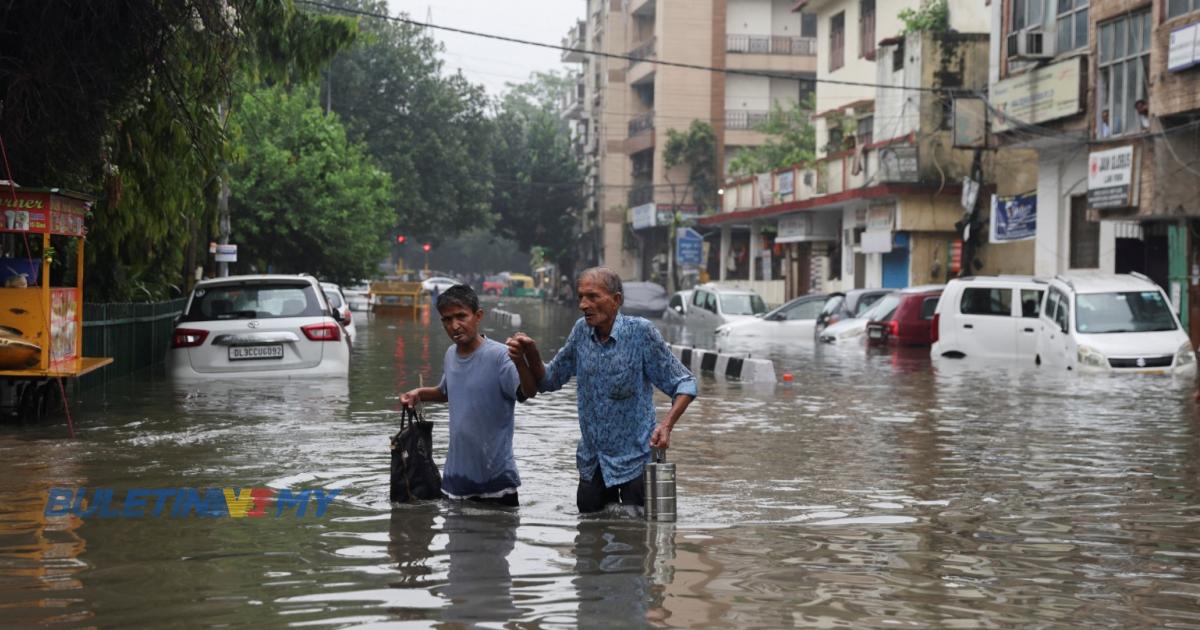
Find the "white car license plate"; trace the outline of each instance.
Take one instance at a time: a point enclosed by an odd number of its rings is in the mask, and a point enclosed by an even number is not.
[[[282,359],[284,356],[284,350],[281,344],[266,345],[232,346],[228,348],[228,357],[230,361],[243,360],[274,359]]]
[[[882,338],[882,329],[877,328],[873,328],[869,330],[869,337],[873,339],[878,339]]]

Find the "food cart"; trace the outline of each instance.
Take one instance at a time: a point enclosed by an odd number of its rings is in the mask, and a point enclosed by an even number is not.
[[[0,409],[26,420],[40,419],[46,413],[54,379],[78,377],[112,363],[112,358],[84,357],[82,353],[85,225],[92,199],[84,195],[59,189],[16,188],[0,191],[0,300]],[[58,251],[65,251],[74,243],[74,270],[64,270],[60,279],[68,284],[74,275],[72,286],[52,287],[52,263]]]

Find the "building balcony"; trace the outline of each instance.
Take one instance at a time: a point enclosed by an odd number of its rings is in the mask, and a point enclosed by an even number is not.
[[[648,17],[656,15],[656,8],[657,0],[632,0],[629,4],[629,10],[631,14],[642,17]]]
[[[726,51],[730,53],[776,55],[799,56],[816,56],[816,38],[785,36],[728,34]]]
[[[565,63],[580,63],[586,60],[586,54],[580,51],[587,48],[587,22],[580,20],[570,30],[567,36],[562,41],[565,48],[576,49],[574,50],[564,50],[562,54],[562,61]]]
[[[569,120],[577,120],[586,118],[585,106],[586,94],[586,86],[581,75],[577,77],[575,84],[571,90],[563,92],[560,98],[559,108],[563,118]]]
[[[634,137],[652,131],[654,127],[654,112],[650,111],[636,116],[629,120],[628,125],[628,137]]]
[[[654,188],[652,183],[645,183],[635,184],[628,194],[628,206],[633,207],[653,202],[654,200]]]
[[[645,63],[645,61],[656,59],[656,39],[652,37],[634,47],[628,54],[631,59],[626,78],[627,83],[631,85],[640,85],[653,83],[656,65],[652,63]]]
[[[725,128],[728,130],[750,130],[754,129],[766,121],[770,118],[770,111],[766,110],[726,110],[725,117]]]

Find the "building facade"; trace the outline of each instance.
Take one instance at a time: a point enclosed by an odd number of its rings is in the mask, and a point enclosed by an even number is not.
[[[672,286],[670,257],[672,237],[677,225],[693,223],[705,205],[714,205],[717,200],[696,200],[686,184],[689,174],[686,166],[666,167],[663,155],[670,130],[686,131],[694,120],[708,122],[716,134],[717,171],[742,147],[760,145],[766,138],[754,129],[775,104],[788,108],[805,98],[815,74],[815,21],[791,10],[795,0],[587,0],[588,19],[578,23],[565,40],[567,47],[588,52],[564,52],[564,61],[580,63],[579,107],[565,104],[564,113],[576,120],[576,137],[587,176],[586,203],[580,241],[580,259],[586,264],[607,264],[627,279],[654,280]],[[742,70],[751,74],[725,74],[708,70],[656,64],[658,60],[707,68]]]
[[[942,281],[956,272],[954,254],[964,211],[961,204],[962,179],[971,173],[977,152],[956,148],[952,135],[952,93],[986,90],[988,79],[988,12],[979,4],[965,1],[950,3],[950,29],[946,33],[904,33],[898,11],[919,6],[917,0],[889,3],[885,11],[872,0],[810,0],[799,5],[817,16],[816,162],[728,182],[721,213],[700,219],[702,224],[720,230],[720,279],[754,288],[772,303],[809,292],[843,290],[859,287],[900,287]],[[994,162],[994,154],[980,152],[980,161]],[[737,237],[739,227],[749,236],[744,246]],[[743,270],[735,263],[744,258],[751,261]]]
[[[993,131],[1001,143],[1037,151],[1035,272],[1045,276],[1080,270],[1096,270],[1108,273],[1141,272],[1165,288],[1182,319],[1196,332],[1200,258],[1191,236],[1200,224],[1200,197],[1196,194],[1200,165],[1200,88],[1199,51],[1200,4],[1192,0],[1090,1],[1006,0],[993,3],[994,73],[990,93]]]

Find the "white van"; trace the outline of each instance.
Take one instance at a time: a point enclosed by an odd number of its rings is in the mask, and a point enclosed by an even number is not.
[[[1036,353],[1038,311],[1047,283],[1029,276],[982,276],[951,279],[944,289],[936,310],[932,324],[934,339],[931,349],[931,357],[964,358],[998,360],[1034,361]]]
[[[1040,313],[1036,360],[1040,366],[1056,369],[1111,372],[1174,373],[1195,372],[1196,357],[1190,341],[1173,310],[1170,300],[1159,286],[1141,274],[1079,274],[1054,277],[1051,281]]]

